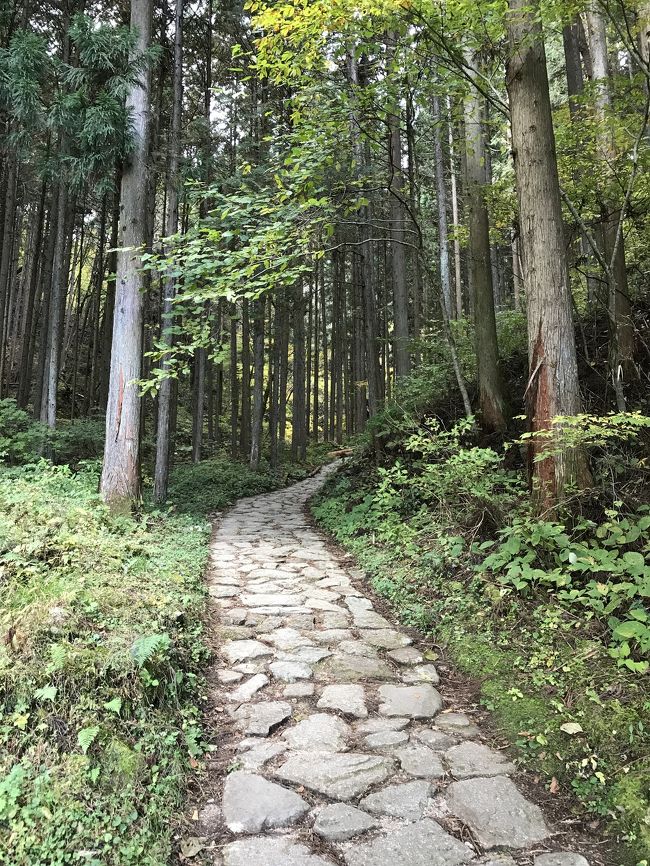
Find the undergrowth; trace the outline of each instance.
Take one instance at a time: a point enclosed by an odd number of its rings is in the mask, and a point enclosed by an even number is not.
[[[45,463],[0,471],[0,566],[3,600],[0,623],[3,640],[0,649],[0,734],[2,745],[0,796],[0,863],[21,866],[84,864],[88,866],[163,864],[171,848],[171,817],[181,801],[186,774],[201,753],[199,700],[206,650],[201,638],[204,597],[202,575],[207,553],[208,524],[188,517],[144,513],[137,519],[111,517],[97,497],[97,472],[84,466],[75,474],[66,466],[53,467]]]
[[[394,604],[404,621],[431,635],[459,669],[478,681],[483,705],[492,710],[503,732],[518,746],[520,761],[540,774],[548,790],[579,807],[621,843],[621,864],[642,863],[650,850],[650,696],[647,679],[650,629],[647,606],[650,595],[650,512],[643,498],[648,486],[647,471],[638,440],[646,424],[642,416],[576,420],[571,433],[588,439],[593,459],[594,487],[587,498],[572,501],[572,507],[541,519],[532,516],[519,454],[478,442],[471,424],[462,421],[446,431],[434,418],[414,418],[392,406],[376,423],[373,431],[383,442],[383,459],[376,461],[376,447],[359,448],[353,461],[332,479],[314,505],[315,517],[356,556],[370,576],[375,589]]]

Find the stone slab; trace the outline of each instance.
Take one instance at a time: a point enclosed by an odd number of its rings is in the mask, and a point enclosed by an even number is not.
[[[395,766],[393,761],[383,756],[358,753],[306,752],[297,752],[289,755],[288,760],[274,773],[277,778],[300,785],[334,799],[349,800],[362,795],[372,786],[383,782],[394,772]]]
[[[367,718],[368,712],[365,701],[365,690],[360,684],[338,684],[326,686],[317,704],[318,709],[337,709],[346,715],[358,718]]]
[[[381,702],[379,709],[380,713],[387,716],[404,716],[416,719],[424,719],[433,717],[439,712],[442,706],[442,700],[440,694],[429,684],[409,686],[382,685],[378,690]]]
[[[289,826],[297,822],[309,809],[309,804],[294,792],[280,785],[269,781],[261,776],[241,771],[235,771],[228,775],[225,782],[222,803],[222,807],[225,823],[233,833],[254,834],[266,829]]]
[[[319,812],[313,827],[314,833],[329,842],[343,842],[377,826],[377,821],[371,816],[357,808],[343,803],[325,805]]]
[[[473,853],[468,847],[446,832],[432,820],[426,818],[416,822],[393,830],[387,835],[380,836],[366,844],[357,843],[350,846],[344,855],[347,866],[458,866],[473,859]]]
[[[312,852],[304,845],[296,843],[287,838],[275,838],[263,836],[239,840],[225,846],[223,850],[223,866],[331,866],[330,862]]]
[[[350,726],[337,716],[325,713],[317,713],[306,718],[284,732],[282,736],[292,750],[325,751],[339,752],[347,749],[347,742],[353,733]]]
[[[491,778],[477,778],[454,782],[446,790],[446,800],[451,814],[459,818],[469,825],[481,845],[486,849],[505,847],[516,849],[529,847],[550,835],[539,807],[524,798],[510,779],[502,775]]]
[[[467,740],[459,744],[451,747],[445,752],[444,757],[451,773],[456,779],[464,779],[479,776],[484,777],[500,775],[508,775],[516,770],[514,765],[508,761],[506,757],[499,752],[495,751],[484,745],[470,740]]]
[[[390,785],[364,798],[360,803],[361,808],[376,814],[382,814],[411,821],[416,821],[422,818],[432,791],[432,787],[430,783],[422,781],[414,781],[401,784]]]

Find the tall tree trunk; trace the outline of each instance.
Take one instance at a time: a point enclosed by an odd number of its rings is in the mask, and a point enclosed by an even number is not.
[[[438,225],[440,280],[442,299],[449,318],[453,318],[455,310],[452,301],[450,266],[448,241],[447,203],[442,140],[442,127],[443,121],[439,95],[435,94],[432,98],[432,111],[434,146],[434,167],[435,171]]]
[[[147,65],[132,86],[125,102],[132,118],[133,130],[133,150],[123,170],[121,189],[121,240],[117,258],[115,312],[114,316],[104,458],[100,489],[103,500],[114,510],[129,510],[139,497],[140,415],[141,408],[138,382],[141,371],[143,306],[143,277],[140,268],[140,253],[145,244],[147,219],[145,190],[147,183],[150,101],[150,71]],[[151,40],[152,0],[131,0],[131,27],[138,32],[136,50],[140,55],[148,50]]]
[[[254,471],[259,471],[262,444],[264,401],[264,329],[265,301],[261,299],[254,302],[253,307],[253,359],[254,377],[250,463],[250,468]]]
[[[610,324],[609,365],[618,411],[626,411],[623,377],[628,376],[633,372],[633,332],[630,301],[627,279],[623,225],[624,214],[619,204],[610,192],[609,166],[615,163],[617,156],[617,148],[609,116],[612,105],[610,86],[610,74],[605,21],[599,8],[593,5],[588,8],[586,15],[590,54],[592,63],[593,79],[597,86],[596,111],[599,127],[597,146],[604,176],[604,186],[600,194],[600,203],[603,232],[604,257],[608,266],[606,277],[608,290],[607,305]]]
[[[293,362],[293,385],[291,459],[304,461],[306,454],[305,417],[305,336],[304,293],[302,281],[298,280],[295,289],[293,303],[293,341],[294,345]]]
[[[170,237],[178,232],[180,178],[179,167],[183,88],[183,16],[184,0],[176,0],[175,12],[173,91],[172,114],[168,145],[169,155],[166,189],[165,236]],[[173,384],[171,376],[163,376],[158,393],[157,416],[156,453],[154,476],[154,501],[159,504],[166,501],[168,489],[171,429],[171,407]],[[165,350],[171,351],[173,340],[173,312],[176,284],[174,276],[166,275],[163,285],[163,304],[161,330],[161,341]],[[169,372],[169,359],[163,356],[160,369],[164,374]]]
[[[473,86],[465,102],[466,178],[469,231],[470,283],[474,321],[480,410],[482,426],[489,430],[503,430],[506,426],[506,401],[500,372],[490,254],[488,210],[484,196],[486,181],[486,156],[483,103],[481,94]],[[470,57],[469,66],[476,64],[478,58]]]
[[[448,136],[450,160],[451,190],[452,214],[454,237],[453,243],[454,259],[456,317],[461,318],[463,314],[463,294],[461,261],[460,240],[458,236],[459,222],[459,214],[456,163],[454,141],[454,126],[451,105],[451,98],[447,96],[448,132]]]
[[[245,455],[250,455],[251,441],[251,366],[250,333],[249,302],[245,297],[242,301],[241,332],[242,345],[241,350],[241,416],[240,439],[240,454]]]
[[[18,405],[25,409],[28,402],[31,385],[33,362],[33,331],[34,309],[38,287],[39,273],[39,262],[41,254],[45,220],[46,183],[43,180],[36,219],[37,225],[37,231],[34,246],[34,254],[31,262],[28,283],[28,294],[23,327],[23,332],[19,370],[19,382],[17,396]]]
[[[0,242],[0,396],[2,396],[3,380],[3,371],[6,347],[5,331],[4,326],[6,309],[9,305],[11,265],[14,251],[16,210],[17,174],[17,163],[15,155],[10,154],[7,160],[3,228],[2,240]]]
[[[389,164],[390,168],[389,187],[391,239],[392,243],[391,253],[393,289],[394,369],[396,379],[409,374],[411,362],[409,344],[408,293],[406,265],[404,197],[404,181],[402,165],[401,110],[399,99],[397,98],[388,115],[389,137]],[[387,41],[391,59],[394,53],[395,34],[390,34]]]
[[[507,67],[507,84],[510,102],[512,139],[519,207],[528,321],[529,377],[526,393],[531,432],[550,430],[556,416],[576,415],[581,408],[567,259],[564,238],[559,184],[543,36],[538,5],[527,0],[509,0],[510,15],[508,22],[510,57]],[[552,454],[536,460],[549,446],[549,441],[533,436],[530,441],[529,455],[534,501],[538,511],[556,505],[568,485],[579,488],[588,481],[588,472],[583,453],[560,445]]]
[[[239,405],[238,351],[237,324],[238,319],[236,305],[233,301],[231,305],[230,318],[230,370],[231,430],[231,455],[233,459],[237,458],[239,441],[238,437]]]

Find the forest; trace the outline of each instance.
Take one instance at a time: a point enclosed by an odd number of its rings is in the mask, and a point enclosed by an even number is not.
[[[647,0],[35,0],[0,0],[0,863],[12,866],[244,866],[457,866],[648,866],[650,854],[650,4]],[[430,728],[442,737],[445,713],[466,712],[477,737],[510,756],[517,783],[557,834],[491,843],[476,815],[446,814],[465,783],[453,760],[463,734],[432,751],[441,767],[438,800],[415,823],[363,825],[360,843],[327,836],[301,816],[257,826],[272,836],[243,838],[228,819],[229,785],[266,764],[243,760],[228,731],[239,723],[231,686],[255,709],[283,694],[301,726],[314,693],[273,666],[304,664],[317,642],[331,659],[315,662],[318,704],[338,712],[357,752],[362,713],[326,703],[328,689],[362,687],[372,714],[382,688],[377,651],[401,684],[439,685],[446,707]],[[324,639],[284,648],[287,659],[235,657],[236,647],[306,630],[305,609]],[[318,816],[331,792],[287,774],[270,751],[264,773],[288,781]],[[289,615],[273,593],[294,591],[268,576],[285,569],[315,583]],[[382,708],[365,741],[391,730],[396,742],[379,753],[409,772],[396,743],[421,741],[414,711],[407,732],[379,726]],[[364,623],[354,597],[374,598],[382,625]],[[382,854],[381,833],[417,833],[426,834],[411,838]],[[431,824],[451,837],[445,856],[432,854]],[[374,659],[366,680],[350,661],[354,656]],[[261,736],[287,737],[285,715]],[[409,636],[384,645],[389,624]],[[266,608],[244,600],[252,593],[268,593]],[[499,770],[465,775],[510,780]]]

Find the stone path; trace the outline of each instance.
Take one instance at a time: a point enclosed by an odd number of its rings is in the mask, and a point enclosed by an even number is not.
[[[514,866],[516,861],[542,866],[589,866],[580,854],[559,851],[540,809],[523,796],[509,777],[515,769],[505,756],[481,743],[480,731],[465,714],[446,711],[437,688],[438,674],[406,635],[380,615],[308,520],[305,505],[330,469],[320,475],[282,491],[241,501],[220,522],[211,549],[210,593],[220,612],[222,627],[218,679],[221,684],[218,697],[231,721],[232,734],[220,747],[229,764],[217,802],[205,804],[204,814],[217,815],[224,831],[215,863],[231,866],[449,866],[468,863]]]

